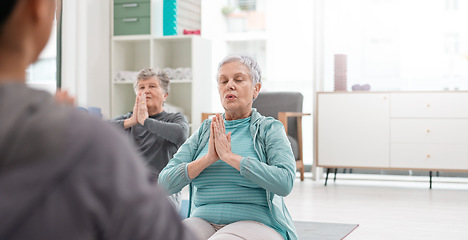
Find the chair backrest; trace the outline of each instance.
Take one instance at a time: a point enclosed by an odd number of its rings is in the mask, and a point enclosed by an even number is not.
[[[278,120],[278,112],[302,112],[303,104],[303,95],[298,92],[261,92],[258,96],[253,103],[253,107],[257,109],[258,112],[265,116],[271,116]],[[288,121],[288,134],[292,137],[297,140],[297,122],[294,118]]]

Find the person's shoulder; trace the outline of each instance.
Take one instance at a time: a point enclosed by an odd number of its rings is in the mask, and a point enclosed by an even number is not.
[[[75,137],[83,139],[90,141],[100,146],[106,146],[114,144],[116,142],[120,143],[126,140],[126,139],[122,132],[120,131],[111,124],[96,117],[88,114],[84,112],[77,110],[73,110],[70,114],[70,119],[71,119],[69,124],[70,130],[68,133],[70,137],[74,138]]]
[[[183,113],[179,112],[166,112],[166,114],[167,118],[172,119],[180,120],[183,121],[188,122],[188,121],[186,117]]]

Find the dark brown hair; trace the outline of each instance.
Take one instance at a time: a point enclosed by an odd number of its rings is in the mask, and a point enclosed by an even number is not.
[[[3,28],[5,23],[10,16],[13,11],[15,4],[16,6],[17,0],[1,0],[0,3],[0,34],[2,34]]]

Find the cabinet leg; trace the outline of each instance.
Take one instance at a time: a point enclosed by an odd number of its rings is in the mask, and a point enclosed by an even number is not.
[[[429,172],[430,182],[430,187],[428,188],[432,189],[432,171]]]
[[[334,170],[334,182],[336,182],[336,177],[338,169],[336,167]]]
[[[327,186],[327,182],[330,170],[330,168],[327,168],[326,177],[325,182],[325,186]]]

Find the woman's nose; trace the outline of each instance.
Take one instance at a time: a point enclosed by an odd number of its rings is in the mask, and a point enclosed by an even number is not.
[[[233,80],[229,80],[227,84],[226,83],[226,88],[231,89],[235,89],[234,81]]]

